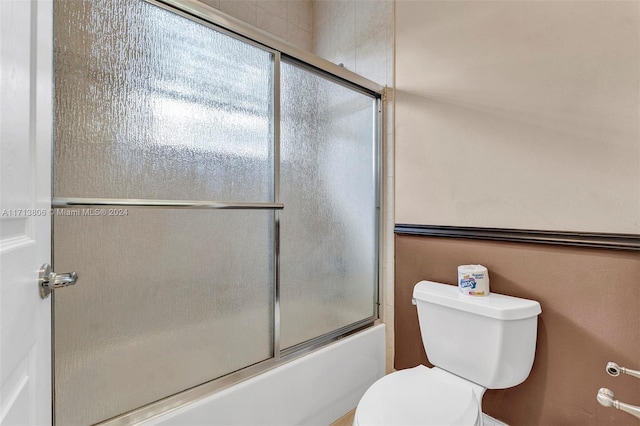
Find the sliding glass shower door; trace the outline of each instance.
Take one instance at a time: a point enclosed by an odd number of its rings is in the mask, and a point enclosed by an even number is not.
[[[287,207],[281,214],[281,249],[280,272],[281,348],[289,348],[375,315],[375,305],[377,270],[376,255],[376,153],[375,136],[376,100],[302,66],[284,62],[281,69],[282,89],[281,199]]]
[[[98,423],[256,364],[273,367],[283,355],[376,319],[377,267],[377,198],[376,97],[282,57],[280,52],[230,34],[203,21],[139,0],[60,0],[55,2],[55,64],[54,265],[57,270],[75,270],[79,277],[77,285],[54,292],[54,358],[55,420],[58,425]]]

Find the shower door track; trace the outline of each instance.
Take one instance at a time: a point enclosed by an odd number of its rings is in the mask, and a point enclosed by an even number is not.
[[[326,346],[329,343],[335,342],[376,325],[381,324],[381,320],[374,317],[371,317],[295,346],[284,351],[278,359],[271,358],[229,374],[186,390],[100,423],[99,426],[125,426],[141,424],[185,406],[210,396],[215,393],[280,366]]]

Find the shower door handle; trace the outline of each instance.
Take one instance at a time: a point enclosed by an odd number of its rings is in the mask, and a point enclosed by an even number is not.
[[[41,298],[47,298],[53,289],[75,285],[77,281],[78,277],[76,272],[58,274],[51,270],[51,266],[45,262],[42,266],[39,272],[39,278],[38,282]]]

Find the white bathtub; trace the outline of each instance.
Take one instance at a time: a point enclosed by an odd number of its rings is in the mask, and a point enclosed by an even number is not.
[[[272,370],[225,389],[201,400],[146,422],[146,425],[328,425],[354,408],[368,387],[385,374],[385,326],[382,324],[355,334]]]

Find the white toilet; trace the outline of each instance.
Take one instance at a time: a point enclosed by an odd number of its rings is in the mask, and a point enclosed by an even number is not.
[[[459,293],[456,286],[426,281],[422,281],[415,286],[413,295],[417,310],[423,343],[430,362],[436,367],[430,368],[422,365],[414,368],[398,371],[381,378],[368,389],[358,404],[353,424],[359,426],[432,425],[436,426],[457,425],[471,426],[483,424],[481,401],[486,388],[499,389],[515,386],[523,382],[529,374],[533,364],[537,334],[537,317],[541,312],[540,304],[535,301],[492,293],[484,297],[465,296]]]

